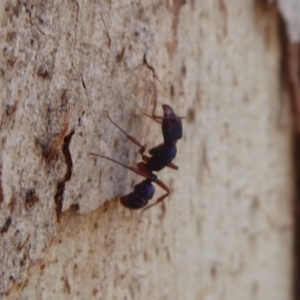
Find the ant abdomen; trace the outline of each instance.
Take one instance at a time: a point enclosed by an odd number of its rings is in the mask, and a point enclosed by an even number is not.
[[[155,191],[155,188],[149,179],[147,179],[134,186],[134,190],[133,192],[121,197],[120,200],[123,205],[127,208],[132,209],[139,209],[145,207],[148,203],[148,201],[152,199],[154,195]]]

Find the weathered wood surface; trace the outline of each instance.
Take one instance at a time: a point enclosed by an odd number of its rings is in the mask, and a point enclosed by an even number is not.
[[[291,299],[292,258],[291,253],[292,237],[291,202],[292,198],[291,127],[288,102],[284,100],[280,78],[280,49],[276,12],[261,6],[252,0],[242,1],[103,1],[95,2],[78,0],[66,2],[60,1],[4,1],[0,2],[1,38],[1,190],[1,291],[6,293],[8,299],[120,299]],[[129,191],[140,178],[109,162],[88,156],[89,151],[106,154],[128,164],[135,164],[137,157],[136,150],[104,116],[103,110],[108,108],[112,117],[132,134],[151,146],[162,141],[159,126],[140,113],[152,111],[149,81],[156,81],[160,104],[169,103],[179,115],[188,115],[184,125],[184,138],[179,142],[176,162],[180,167],[180,171],[164,170],[158,176],[171,187],[172,193],[164,203],[146,212],[140,221],[138,213],[124,209],[116,199],[102,204],[114,196]],[[69,148],[73,165],[71,178],[66,178],[67,166],[63,152],[64,136],[75,130]],[[57,136],[58,154],[47,164],[43,156],[43,148]],[[63,178],[67,180],[64,187],[61,223],[56,223],[56,212],[59,208],[58,190]]]

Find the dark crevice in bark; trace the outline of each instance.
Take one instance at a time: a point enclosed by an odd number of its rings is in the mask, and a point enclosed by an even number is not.
[[[295,183],[295,187],[294,210],[294,247],[293,251],[294,257],[294,274],[293,291],[295,300],[300,300],[300,243],[300,188],[300,135],[295,135],[294,144],[294,161]]]
[[[2,183],[2,163],[0,166],[0,204],[4,202],[3,188]]]
[[[154,67],[149,64],[147,60],[147,52],[145,52],[143,58],[143,64],[147,66],[147,68],[151,71],[154,78],[158,78],[157,77]]]
[[[9,229],[11,225],[12,221],[12,218],[9,216],[6,221],[5,223],[1,228],[1,234],[6,233]]]
[[[293,267],[293,300],[300,300],[300,224],[300,78],[299,73],[300,67],[299,44],[296,44],[289,41],[287,34],[287,30],[285,22],[280,15],[280,27],[279,25],[280,32],[282,53],[281,54],[282,59],[281,68],[281,78],[282,88],[287,88],[291,101],[291,106],[294,119],[293,154],[292,152],[294,179],[294,201],[292,209],[293,209],[292,213],[294,217],[294,226],[293,249],[293,258],[294,262]]]

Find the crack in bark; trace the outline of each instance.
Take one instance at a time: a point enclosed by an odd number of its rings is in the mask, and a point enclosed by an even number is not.
[[[1,234],[6,233],[9,229],[11,225],[12,221],[12,219],[10,215],[6,220],[5,224],[1,227]]]
[[[149,64],[147,60],[147,52],[145,52],[143,58],[143,64],[146,65],[148,69],[150,69],[154,78],[158,78],[155,71],[154,67]]]
[[[72,137],[75,132],[73,128],[69,134],[65,136],[62,150],[64,155],[66,166],[67,164],[67,169],[64,177],[58,182],[57,187],[57,191],[54,197],[55,202],[56,206],[57,222],[60,222],[60,218],[62,213],[63,200],[63,196],[66,182],[68,182],[70,179],[72,175],[72,170],[73,166],[72,157],[69,148]]]
[[[63,125],[63,126],[60,133],[51,141],[47,147],[43,152],[43,156],[44,156],[47,163],[48,164],[52,163],[51,162],[56,156],[60,147],[60,146],[65,138],[67,132],[69,127],[69,110],[67,114],[67,119]]]
[[[105,32],[108,39],[108,47],[110,50],[111,40],[111,39],[108,32],[107,26],[105,22],[102,14],[100,14],[100,16],[105,28]]]
[[[75,42],[77,39],[77,30],[79,17],[79,13],[80,7],[78,2],[77,0],[75,4],[77,8],[76,12],[76,16],[75,29]]]
[[[27,236],[23,243],[20,243],[17,248],[17,251],[21,251],[27,243],[29,241],[30,237],[30,235],[27,235]]]
[[[83,87],[85,91],[85,93],[87,97],[88,98],[89,98],[87,90],[86,84],[84,80],[83,74],[80,72],[79,73],[81,77],[81,82]]]
[[[124,56],[125,52],[125,47],[124,45],[120,53],[116,56],[116,60],[118,63],[121,62]]]

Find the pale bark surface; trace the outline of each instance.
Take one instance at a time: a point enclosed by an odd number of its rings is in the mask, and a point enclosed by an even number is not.
[[[292,275],[292,239],[291,202],[293,194],[291,156],[291,126],[287,102],[282,99],[280,76],[280,52],[276,11],[264,9],[251,0],[243,1],[105,1],[79,1],[4,1],[0,2],[1,38],[1,194],[1,239],[0,246],[1,268],[1,292],[7,292],[7,299],[117,299],[252,299],[273,300],[290,299]],[[105,154],[132,166],[139,160],[135,147],[105,118],[104,109],[125,129],[150,147],[162,142],[160,126],[141,114],[152,110],[151,91],[148,84],[155,80],[158,90],[158,102],[170,104],[178,114],[188,116],[184,122],[184,138],[178,142],[178,155],[174,162],[180,166],[179,172],[166,168],[158,176],[170,186],[172,193],[163,203],[147,211],[140,221],[138,212],[126,210],[116,199],[103,205],[106,200],[129,191],[141,178],[110,162],[89,156],[90,151]],[[61,221],[57,224],[55,198],[59,184],[66,175],[67,166],[63,152],[64,137],[74,130],[69,149],[73,165],[71,177],[65,183]],[[48,164],[43,156],[43,148],[57,137],[58,152]],[[80,208],[75,213],[70,207]],[[162,193],[158,187],[156,196]]]
[[[300,17],[299,19],[300,13],[300,1],[298,0],[278,0],[278,5],[277,3],[280,12],[286,24],[287,29],[287,33],[290,41],[293,43],[299,43],[300,41]]]

